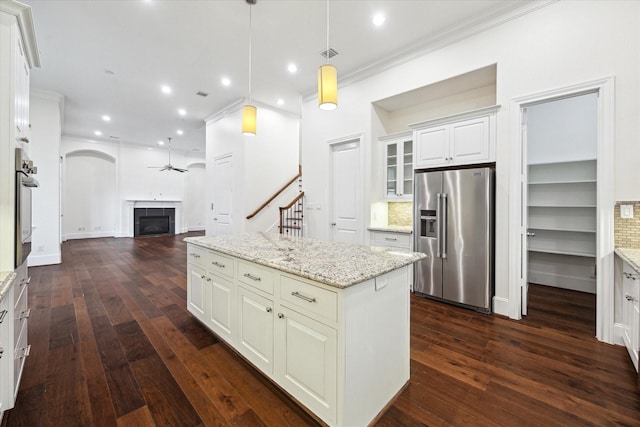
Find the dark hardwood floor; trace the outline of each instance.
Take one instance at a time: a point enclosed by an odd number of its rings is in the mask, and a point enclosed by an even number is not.
[[[182,236],[134,239],[95,239],[64,242],[62,265],[31,268],[29,339],[33,349],[27,360],[16,407],[4,414],[3,426],[313,426],[318,424],[281,392],[214,337],[186,311],[186,246]],[[520,323],[495,315],[485,315],[421,298],[411,298],[411,382],[378,422],[376,426],[473,426],[552,426],[617,425],[640,426],[640,393],[637,376],[624,348],[600,343],[594,337],[594,297],[540,286],[531,286],[530,315]]]

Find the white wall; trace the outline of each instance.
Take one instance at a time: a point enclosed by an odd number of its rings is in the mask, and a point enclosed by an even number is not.
[[[161,172],[147,166],[162,166],[168,163],[168,150],[164,148],[154,148],[150,150],[144,147],[124,144],[96,142],[63,136],[60,155],[64,158],[64,182],[74,177],[74,172],[69,172],[70,168],[86,174],[87,182],[110,179],[113,172],[115,183],[115,196],[112,200],[111,191],[99,191],[98,198],[93,203],[106,207],[111,205],[111,211],[108,215],[95,213],[88,218],[78,217],[66,223],[62,234],[67,238],[82,237],[98,237],[109,235],[120,237],[126,236],[130,228],[127,200],[164,200],[181,201],[181,223],[176,225],[176,233],[183,233],[191,229],[197,229],[198,224],[189,224],[190,219],[198,220],[198,216],[190,214],[189,209],[202,209],[198,205],[188,202],[187,188],[196,194],[205,194],[205,180],[192,179],[187,187],[187,175],[191,172],[183,173],[165,171]],[[189,165],[204,162],[203,156],[172,149],[171,163],[176,167],[185,168]],[[66,191],[64,211],[80,208],[87,203],[79,191]],[[83,157],[88,164],[74,169],[74,162]],[[113,170],[107,164],[95,159],[113,158]],[[100,162],[91,167],[87,166],[92,162]],[[79,228],[84,228],[79,235]]]
[[[328,202],[327,183],[328,153],[327,140],[361,132],[369,133],[372,126],[371,102],[449,78],[497,62],[497,103],[503,106],[497,114],[496,235],[496,296],[508,301],[508,257],[509,145],[509,116],[518,112],[509,112],[510,102],[513,98],[611,75],[615,75],[615,197],[619,200],[637,200],[640,196],[637,184],[640,180],[640,169],[636,166],[640,153],[640,129],[636,118],[640,116],[640,54],[640,2],[616,1],[580,2],[560,1],[469,38],[433,51],[359,82],[339,89],[339,108],[331,113],[319,110],[315,99],[303,103],[302,138],[302,158],[307,203],[319,203],[322,209],[306,212],[311,227],[307,228],[311,237],[327,238],[329,220],[326,209]],[[364,195],[371,195],[371,187],[365,186]],[[365,137],[365,148],[371,144]]]
[[[539,104],[527,108],[527,160],[529,164],[550,163],[566,161],[591,160],[597,158],[597,125],[598,115],[597,94],[593,93]]]
[[[225,114],[208,119],[206,128],[207,174],[208,190],[213,188],[215,158],[228,154],[233,154],[232,232],[263,231],[278,220],[278,204],[272,203],[270,207],[249,221],[245,217],[255,210],[298,172],[299,156],[300,118],[293,114],[258,104],[256,136],[244,136],[241,132],[241,112],[239,108],[233,108]],[[210,190],[207,197],[206,235],[214,235],[213,222],[210,207],[213,202],[213,194]]]
[[[40,187],[32,190],[32,224],[34,228],[32,239],[32,251],[29,257],[29,266],[56,264],[61,263],[60,190],[60,166],[59,161],[61,137],[61,115],[63,99],[60,95],[41,91],[32,91],[30,98],[31,144],[31,159],[38,168],[38,172],[35,178],[40,182]]]

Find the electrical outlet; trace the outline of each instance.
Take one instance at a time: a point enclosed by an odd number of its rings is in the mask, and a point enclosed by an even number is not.
[[[624,219],[631,219],[634,217],[633,206],[634,205],[621,205],[620,208],[620,217]]]

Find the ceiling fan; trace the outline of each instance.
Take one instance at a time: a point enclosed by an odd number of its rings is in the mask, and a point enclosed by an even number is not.
[[[148,168],[153,168],[160,169],[161,173],[163,171],[171,170],[176,171],[181,173],[188,172],[188,171],[189,170],[175,167],[171,164],[171,137],[168,137],[169,159],[169,161],[167,165],[156,167],[152,166],[148,166]]]

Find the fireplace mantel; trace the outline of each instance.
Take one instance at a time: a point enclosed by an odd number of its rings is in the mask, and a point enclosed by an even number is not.
[[[182,201],[180,200],[133,199],[128,199],[126,202],[126,224],[125,237],[134,237],[134,208],[175,208],[175,233],[178,234],[183,233],[182,226],[182,208]]]

